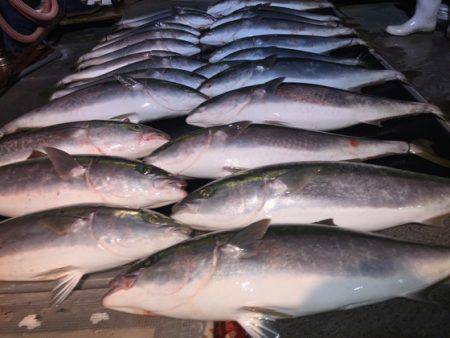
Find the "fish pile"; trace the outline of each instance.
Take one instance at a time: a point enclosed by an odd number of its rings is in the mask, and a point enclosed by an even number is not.
[[[77,72],[64,77],[46,105],[38,107],[0,128],[0,214],[10,218],[0,223],[0,281],[58,281],[52,293],[52,303],[59,303],[69,296],[84,275],[136,262],[111,281],[110,290],[103,299],[103,306],[128,313],[212,321],[235,320],[253,337],[279,337],[272,321],[340,309],[348,309],[397,297],[414,297],[415,293],[448,277],[450,270],[450,248],[408,242],[369,233],[408,223],[443,226],[450,215],[450,179],[359,162],[389,155],[411,154],[449,168],[450,161],[437,155],[422,142],[355,137],[333,131],[359,124],[378,124],[384,120],[426,113],[444,120],[442,111],[432,104],[397,100],[362,94],[359,89],[389,81],[406,81],[402,73],[392,70],[369,68],[361,59],[336,57],[332,51],[366,43],[334,13],[334,6],[327,0],[222,0],[206,9],[176,7],[123,17],[112,32],[76,61]],[[167,133],[141,123],[180,117],[194,130],[172,139]],[[211,182],[193,191],[187,186],[189,179],[205,179]],[[170,217],[151,209],[172,205]]]

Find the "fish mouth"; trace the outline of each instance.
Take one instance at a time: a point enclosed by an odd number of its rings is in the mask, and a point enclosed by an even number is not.
[[[199,209],[199,205],[195,203],[189,203],[179,202],[172,207],[172,211],[171,215],[175,220],[179,217],[183,218],[182,215],[185,214],[191,215],[197,213]]]

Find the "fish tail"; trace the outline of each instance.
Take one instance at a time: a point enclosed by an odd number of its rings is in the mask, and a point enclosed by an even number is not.
[[[441,157],[435,153],[431,147],[431,142],[426,140],[418,140],[410,143],[409,146],[408,153],[413,154],[434,163],[444,167],[450,168],[450,161],[446,159]]]
[[[413,113],[418,113],[416,114],[423,113],[429,113],[434,115],[439,118],[439,119],[447,122],[447,120],[443,111],[438,107],[432,104],[426,103],[415,103],[413,109]]]

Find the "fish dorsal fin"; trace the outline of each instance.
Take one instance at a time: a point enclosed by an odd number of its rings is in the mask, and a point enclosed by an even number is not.
[[[144,85],[140,82],[129,76],[121,75],[116,75],[116,79],[125,87],[131,90],[142,90],[144,87]]]
[[[46,154],[42,152],[37,150],[33,150],[30,155],[29,155],[27,159],[31,159],[38,158],[46,157],[47,156]]]
[[[74,157],[67,153],[61,150],[51,147],[44,147],[45,152],[49,158],[58,175],[62,179],[68,179],[76,177],[83,175],[87,170],[77,162]]]
[[[270,223],[270,219],[263,219],[251,224],[235,233],[228,241],[224,247],[226,251],[234,254],[239,257],[248,257],[252,255],[252,251],[256,249],[260,245],[261,241],[265,235]]]
[[[265,58],[261,61],[261,63],[264,67],[268,67],[268,68],[273,66],[277,60],[277,57],[274,55],[272,55]]]
[[[273,80],[267,82],[257,87],[256,88],[252,93],[254,97],[261,98],[265,97],[266,95],[270,93],[274,93],[282,82],[283,82],[285,78],[284,77],[280,77]]]
[[[115,120],[123,122],[139,123],[141,121],[136,113],[127,113],[129,114],[124,114],[116,116],[111,118],[111,120]]]
[[[273,80],[269,81],[264,84],[264,89],[265,87],[266,92],[275,92],[280,85],[284,82],[285,78],[286,77],[280,77]]]

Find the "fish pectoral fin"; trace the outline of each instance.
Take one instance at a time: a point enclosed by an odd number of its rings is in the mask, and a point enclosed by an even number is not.
[[[279,121],[268,120],[264,120],[263,123],[265,124],[278,126],[285,127],[291,127],[287,124]]]
[[[246,311],[239,315],[236,321],[239,323],[252,338],[277,338],[281,336],[273,326],[274,322],[277,318],[260,312]]]
[[[338,226],[333,222],[335,221],[331,218],[322,220],[318,221],[313,223],[316,224],[332,226]]]
[[[246,168],[232,167],[226,166],[221,169],[229,173],[230,174],[235,174],[249,169]]]
[[[37,150],[33,150],[30,155],[29,155],[27,159],[40,158],[45,157],[48,155],[42,152]]]
[[[110,118],[112,120],[117,120],[123,122],[139,123],[141,121],[136,113],[128,113],[120,115]]]
[[[130,76],[120,75],[116,75],[115,77],[120,83],[121,84],[128,89],[133,90],[142,90],[144,87],[144,85],[140,82],[136,80]]]
[[[61,150],[51,147],[44,147],[44,150],[47,155],[52,163],[54,168],[61,179],[68,179],[80,176],[86,172],[86,168],[79,164],[74,157],[67,153]]]
[[[64,275],[58,279],[58,283],[52,291],[52,295],[50,303],[53,305],[57,305],[63,302],[70,294],[75,288],[78,284],[82,277],[84,273],[78,270],[71,270]]]
[[[429,226],[438,227],[442,227],[450,225],[450,213],[446,213],[446,214],[441,215],[424,220],[423,220],[419,223]]]
[[[222,250],[239,258],[243,258],[248,257],[252,255],[252,251],[256,249],[260,244],[268,228],[270,223],[270,219],[263,219],[253,223],[242,229],[235,234],[223,245]]]

